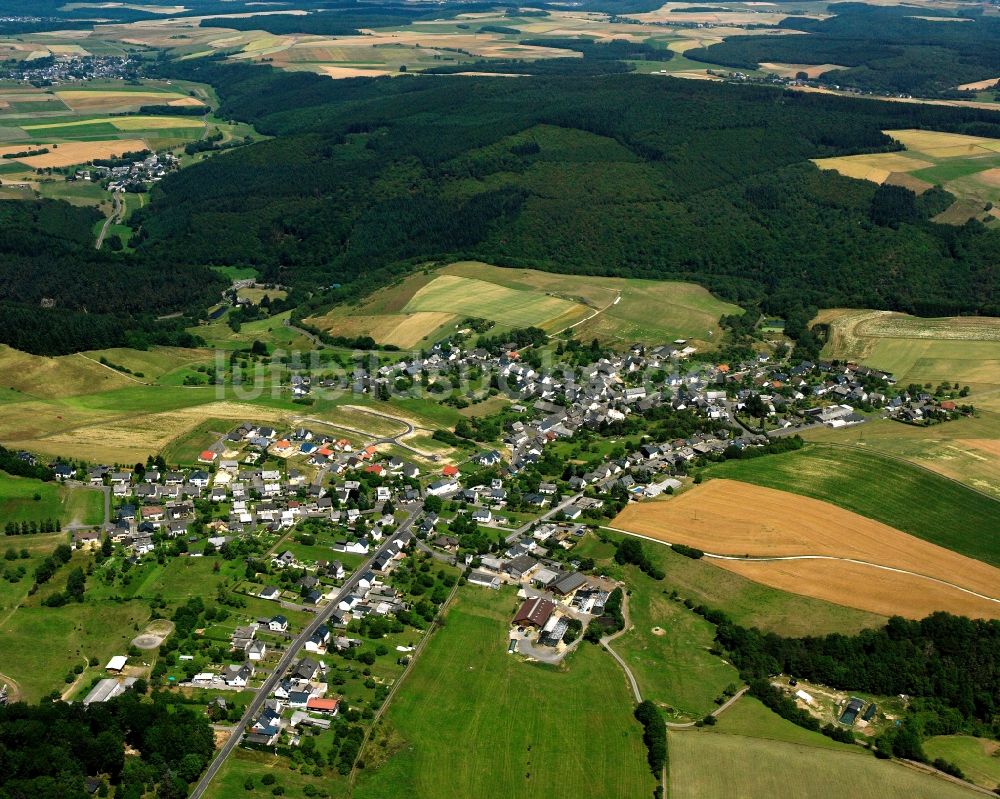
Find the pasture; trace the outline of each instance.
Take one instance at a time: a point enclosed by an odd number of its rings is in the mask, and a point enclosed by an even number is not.
[[[9,475],[0,471],[0,528],[8,522],[59,520],[65,525],[72,523],[86,525],[98,524],[103,521],[103,497],[100,491],[64,486],[55,482],[47,482]]]
[[[972,790],[896,763],[878,760],[860,752],[836,751],[773,740],[764,740],[702,731],[668,733],[668,748],[670,755],[670,796],[674,799],[719,799],[723,797],[770,797],[774,799],[796,799],[807,796],[811,799],[840,799],[848,789],[851,796],[860,799],[970,799],[977,794]]]
[[[964,735],[934,736],[924,742],[924,748],[929,758],[934,759],[940,757],[958,766],[971,781],[990,790],[1000,787],[1000,743],[994,740]]]
[[[1000,504],[961,485],[919,468],[874,452],[816,444],[799,451],[746,460],[732,460],[710,466],[705,476],[733,479],[819,499],[971,558],[1000,567],[1000,545],[995,534],[1000,527]]]
[[[1000,618],[1000,570],[827,503],[790,493],[734,481],[716,479],[670,500],[629,505],[614,521],[614,526],[664,541],[696,547],[710,553],[750,558],[817,557],[841,559],[775,560],[711,560],[712,564],[780,589],[885,615],[895,613],[919,619],[938,609],[977,617]],[[974,596],[942,583],[950,583],[992,598],[996,601]],[[871,564],[912,572],[907,574],[875,568]]]
[[[518,601],[512,592],[482,590],[471,586],[461,589],[443,627],[436,632],[393,701],[375,740],[390,745],[388,753],[377,742],[364,753],[366,762],[379,764],[362,772],[354,797],[358,799],[433,799],[448,795],[482,798],[545,795],[554,799],[576,799],[581,796],[649,796],[655,783],[648,769],[640,728],[632,716],[633,701],[619,668],[605,652],[586,645],[570,656],[565,667],[559,669],[522,662],[520,658],[506,654],[508,621]]]
[[[789,743],[851,753],[859,753],[854,745],[841,743],[821,734],[793,724],[769,709],[753,696],[745,695],[720,716],[713,732]]]
[[[974,202],[961,206],[967,210],[960,219],[946,211],[938,220],[959,225],[972,216],[992,220],[988,212],[984,215],[987,203],[1000,202],[1000,141],[989,138],[924,130],[886,130],[886,134],[897,140],[905,147],[905,151],[857,155],[812,160],[820,169],[832,169],[846,176],[874,182],[905,186],[919,194],[936,185],[941,185],[961,200]]]

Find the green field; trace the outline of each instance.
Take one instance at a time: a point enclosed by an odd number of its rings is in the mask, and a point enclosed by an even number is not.
[[[846,795],[856,799],[969,799],[977,794],[972,790],[891,762],[878,760],[867,754],[826,750],[815,746],[699,731],[669,733],[670,799],[727,799],[734,797],[781,799],[840,799]]]
[[[856,754],[860,751],[853,745],[841,743],[821,734],[796,725],[782,718],[766,707],[758,699],[745,694],[733,705],[720,715],[713,732],[776,741]]]
[[[508,799],[515,796],[543,796],[553,799],[589,797],[642,797],[651,795],[655,783],[647,768],[640,730],[632,715],[633,703],[621,672],[608,654],[590,645],[571,655],[565,670],[533,665],[506,654],[507,624],[518,600],[510,591],[495,592],[469,587],[461,590],[440,631],[421,655],[386,715],[392,755],[375,770],[364,772],[354,794],[360,799],[438,799],[445,796]],[[365,755],[366,761],[381,761],[377,746]]]
[[[993,740],[963,735],[933,737],[924,742],[924,750],[930,759],[942,758],[958,766],[968,779],[981,786],[992,790],[1000,787],[1000,744]]]
[[[103,495],[99,491],[63,486],[55,482],[48,482],[12,476],[0,471],[0,529],[8,522],[58,520],[65,524],[74,523],[88,525],[97,524],[103,521]]]
[[[733,479],[796,493],[830,502],[962,554],[1000,567],[1000,539],[995,535],[1000,526],[1000,503],[954,482],[922,469],[873,452],[815,444],[798,451],[748,460],[731,460],[710,466],[706,471],[707,476]]]
[[[250,799],[260,799],[273,797],[274,786],[281,786],[289,797],[303,797],[303,790],[307,785],[322,791],[332,799],[344,799],[351,795],[346,779],[335,775],[325,774],[320,778],[305,773],[308,769],[292,770],[288,768],[289,760],[285,757],[238,748],[225,762],[205,793],[206,799],[231,799],[238,796]],[[265,785],[260,781],[267,774],[275,777],[274,785]],[[249,779],[254,787],[247,791],[246,784]]]
[[[884,625],[886,618],[874,614],[780,591],[748,580],[738,575],[718,568],[702,560],[694,560],[675,553],[671,548],[644,541],[644,551],[665,574],[664,589],[677,590],[680,596],[712,608],[723,609],[737,623],[789,636],[816,635],[837,632],[846,634]],[[589,536],[573,550],[578,557],[594,557],[608,574],[615,575],[618,568],[612,561],[613,547]],[[622,535],[601,530],[613,541]]]
[[[668,717],[678,719],[698,719],[715,709],[713,701],[728,686],[741,684],[737,670],[709,651],[714,645],[715,627],[664,593],[664,583],[652,580],[637,569],[629,567],[625,580],[631,589],[628,601],[629,618],[632,629],[614,641],[613,648],[628,664],[639,685],[642,696],[668,708],[664,711]],[[662,634],[653,633],[653,628],[660,628]]]

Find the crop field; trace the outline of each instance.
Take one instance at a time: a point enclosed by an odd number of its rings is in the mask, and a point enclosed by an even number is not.
[[[480,590],[470,586],[460,590],[444,624],[423,652],[388,710],[385,730],[393,744],[388,760],[363,772],[354,795],[359,799],[405,797],[409,799],[438,799],[443,796],[474,796],[480,799],[543,795],[557,799],[575,799],[580,796],[634,797],[651,795],[655,783],[647,768],[640,728],[632,717],[633,703],[623,675],[608,655],[589,645],[576,651],[562,670],[530,664],[506,653],[508,621],[518,601],[512,592]],[[381,762],[377,745],[365,754],[366,761]]]
[[[646,543],[645,552],[665,574],[667,584],[676,589],[681,597],[714,608],[724,608],[727,614],[738,623],[789,636],[815,635],[835,632],[848,633],[882,626],[886,620],[884,616],[783,591],[749,580],[731,572],[721,571],[705,559],[694,560],[678,554],[668,547]],[[575,550],[580,557],[592,557],[602,565],[606,573],[616,576],[619,568],[612,560],[612,546],[588,537]],[[623,534],[601,531],[613,540],[624,538]]]
[[[930,759],[943,758],[957,765],[969,779],[981,786],[992,790],[1000,787],[1000,743],[994,740],[963,735],[933,737],[924,742],[924,749]]]
[[[33,168],[60,167],[85,163],[94,159],[115,157],[127,152],[133,152],[147,148],[143,139],[124,139],[89,141],[69,141],[61,143],[58,148],[45,154],[26,157],[16,160]]]
[[[816,444],[799,451],[743,461],[732,460],[711,466],[706,474],[715,477],[728,478],[823,500],[963,555],[1000,567],[1000,545],[995,534],[1000,527],[1000,504],[961,485],[919,468],[874,452]]]
[[[665,541],[690,545],[715,554],[754,557],[820,556],[857,560],[810,560],[749,561],[712,559],[713,564],[774,587],[886,615],[894,613],[920,618],[937,609],[979,617],[1000,618],[1000,570],[827,503],[790,493],[734,481],[716,479],[668,501],[631,504],[615,519],[614,526]],[[924,577],[959,586],[997,600],[984,599]],[[906,574],[874,568],[869,563],[914,573]]]
[[[977,795],[974,791],[899,764],[845,751],[833,751],[811,746],[702,731],[690,732],[668,733],[668,748],[670,755],[670,796],[674,799],[720,799],[724,797],[769,797],[773,799],[796,799],[807,796],[811,799],[839,799],[847,792],[857,799],[969,799]]]
[[[891,371],[900,384],[932,382],[935,386],[944,380],[970,386],[972,393],[968,401],[979,407],[1000,410],[1000,319],[988,317],[958,317],[927,319],[889,312],[860,310],[836,309],[821,312],[813,322],[829,324],[830,332],[823,353],[824,357],[856,360],[870,366]]]
[[[378,342],[410,347],[442,338],[466,316],[495,320],[500,328],[532,324],[562,335],[620,343],[639,341],[661,343],[679,338],[692,339],[699,347],[711,347],[721,315],[739,313],[739,308],[716,299],[705,288],[687,283],[557,274],[526,269],[501,268],[478,262],[458,262],[436,272],[414,274],[393,286],[378,291],[353,308],[341,306],[307,321],[335,335],[351,336],[370,335]]]
[[[963,207],[970,209],[960,220],[945,212],[939,220],[959,224],[972,216],[982,217],[986,204],[1000,202],[1000,182],[996,177],[1000,172],[1000,140],[982,137],[922,130],[887,130],[886,133],[904,145],[906,151],[817,159],[813,162],[822,169],[832,169],[848,177],[905,186],[919,194],[935,185],[941,185],[960,199],[974,202]]]

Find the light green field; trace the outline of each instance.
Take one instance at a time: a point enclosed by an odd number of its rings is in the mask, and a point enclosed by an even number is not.
[[[643,542],[644,550],[653,562],[665,572],[664,589],[677,590],[680,597],[711,608],[722,609],[738,624],[788,636],[819,635],[836,632],[847,634],[884,625],[887,618],[870,613],[792,594],[752,582],[738,575],[718,568],[702,560],[694,560],[675,553],[671,548]],[[613,546],[588,535],[573,551],[579,557],[592,557],[601,563],[605,573],[618,576],[620,568],[612,562]],[[613,541],[625,536],[602,530]]]
[[[968,779],[981,786],[992,790],[1000,787],[1000,744],[993,740],[962,735],[953,736],[936,736],[924,742],[924,750],[930,759],[942,758],[958,766]]]
[[[623,677],[611,657],[594,646],[585,646],[570,657],[566,670],[532,665],[506,654],[508,622],[517,602],[513,592],[462,588],[440,631],[421,655],[386,715],[393,754],[375,770],[363,772],[354,795],[359,799],[438,799],[447,795],[485,799],[543,795],[551,799],[578,799],[582,797],[642,797],[651,795],[655,783],[646,764],[640,729],[632,717],[633,704]],[[366,761],[382,761],[377,749],[365,755]]]
[[[625,579],[631,590],[628,601],[629,620],[633,629],[615,640],[612,647],[628,664],[639,685],[643,697],[664,706],[666,717],[679,720],[698,719],[715,709],[714,699],[728,686],[741,684],[737,670],[709,651],[714,645],[715,627],[664,593],[665,583],[653,580],[634,568],[629,568]],[[659,635],[651,631],[659,627],[663,632]]]
[[[62,691],[66,686],[62,678],[66,673],[89,657],[97,657],[102,667],[113,655],[124,654],[137,625],[141,628],[151,616],[148,605],[137,602],[107,602],[87,601],[82,604],[72,603],[61,608],[21,607],[0,623],[0,632],[5,644],[0,650],[0,673],[7,675],[16,681],[25,700],[35,702],[55,688]],[[67,570],[64,566],[52,579],[57,585],[65,583]]]
[[[733,479],[800,494],[832,503],[954,551],[1000,567],[1000,542],[995,534],[1000,527],[1000,502],[983,496],[957,483],[905,462],[890,459],[876,452],[814,444],[798,451],[746,460],[731,460],[710,466],[706,471],[707,476]]]
[[[100,491],[64,486],[54,482],[48,482],[12,476],[0,471],[0,529],[8,522],[58,520],[65,524],[74,523],[88,525],[97,524],[103,521],[103,497]]]
[[[185,366],[197,363],[212,362],[212,353],[207,350],[156,346],[146,350],[139,350],[124,348],[117,348],[86,352],[85,355],[95,360],[104,357],[112,366],[122,366],[132,371],[134,377],[146,382],[152,382],[171,372]]]
[[[225,762],[205,793],[206,799],[228,799],[239,796],[249,799],[270,799],[274,787],[279,785],[287,791],[286,795],[292,797],[303,796],[302,790],[307,786],[323,791],[332,799],[341,799],[350,796],[350,790],[346,779],[336,774],[325,773],[321,778],[308,775],[301,770],[289,770],[287,758],[268,753],[251,751],[239,747]],[[260,779],[266,775],[272,775],[277,779],[273,785],[263,785]],[[248,791],[245,787],[248,779],[253,782],[254,788]]]
[[[733,705],[720,715],[717,723],[712,732],[750,737],[838,751],[859,755],[860,750],[851,744],[840,743],[820,733],[805,729],[786,720],[767,708],[757,699],[749,695],[744,695]]]
[[[846,795],[856,799],[970,799],[977,794],[972,790],[892,762],[878,760],[874,757],[782,742],[706,732],[671,732],[668,736],[670,767],[670,796],[674,799],[728,799],[732,797],[768,797],[772,799],[839,799]]]

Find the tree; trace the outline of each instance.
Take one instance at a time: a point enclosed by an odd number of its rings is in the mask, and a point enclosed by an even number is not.
[[[81,567],[75,567],[68,575],[66,586],[66,593],[69,598],[77,602],[83,602],[84,597],[86,577]]]

